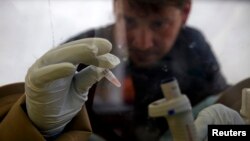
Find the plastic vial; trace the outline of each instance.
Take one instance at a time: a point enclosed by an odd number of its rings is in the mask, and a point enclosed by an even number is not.
[[[189,100],[186,95],[182,95],[178,85],[177,79],[173,78],[165,81],[161,84],[161,88],[165,98],[158,100],[154,102],[149,105],[149,116],[154,117],[165,117],[167,121],[172,135],[173,141],[197,141],[197,137],[196,130],[194,123],[194,120],[192,112],[192,108]]]
[[[106,79],[108,80],[113,84],[118,87],[121,87],[121,83],[119,81],[112,72],[108,69],[107,69],[103,71],[104,74]]]

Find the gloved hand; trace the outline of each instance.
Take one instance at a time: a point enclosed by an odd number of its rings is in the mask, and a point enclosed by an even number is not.
[[[198,141],[202,141],[207,140],[207,137],[208,125],[213,124],[236,124],[245,124],[244,120],[241,117],[236,111],[225,106],[221,104],[214,104],[202,110],[198,115],[194,123],[195,123],[195,125],[198,137]]]
[[[28,115],[45,137],[49,137],[61,132],[64,128],[81,109],[87,99],[88,91],[91,86],[98,81],[103,78],[104,74],[102,72],[106,69],[111,69],[120,63],[120,60],[115,56],[109,53],[112,47],[111,43],[104,39],[98,38],[88,38],[67,43],[60,46],[49,51],[34,63],[28,71],[25,80],[26,107],[27,109]],[[90,65],[80,72],[76,73],[76,65],[80,63]]]

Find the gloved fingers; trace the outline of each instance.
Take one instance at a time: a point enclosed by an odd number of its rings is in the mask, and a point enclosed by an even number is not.
[[[82,39],[69,42],[61,45],[60,48],[68,47],[74,45],[78,45],[85,44],[91,46],[96,45],[94,46],[100,47],[99,50],[98,54],[96,55],[106,54],[104,53],[110,52],[112,48],[112,44],[106,39],[102,38],[98,38],[94,37],[96,38],[86,38]]]
[[[96,56],[96,60],[95,62],[97,63],[92,62],[92,60],[88,62],[86,62],[86,65],[93,65],[99,67],[110,69],[111,69],[115,67],[120,63],[120,59],[114,55],[109,53],[106,54],[102,55],[101,55],[97,57]]]
[[[94,65],[98,65],[99,61],[96,59],[97,56],[106,54],[106,53],[110,52],[110,51],[112,47],[111,43],[104,39],[97,38],[90,38],[88,39],[79,40],[79,41],[75,43],[69,43],[61,46],[48,52],[42,57],[41,58],[38,63],[38,67],[40,67],[52,64],[64,62],[69,62],[75,65],[81,63],[85,64],[89,64],[94,63]]]
[[[75,86],[76,90],[81,93],[87,91],[87,89],[102,78],[103,78],[104,75],[103,72],[105,69],[108,69],[116,67],[120,62],[119,58],[111,54],[108,53],[97,57],[99,64],[95,66],[91,65],[81,71],[74,76]]]
[[[74,77],[72,76],[75,74],[76,68],[73,64],[69,63],[60,63],[58,64],[54,64],[46,66],[43,67],[38,69],[32,70],[26,78],[26,81],[28,85],[32,85],[33,89],[38,89],[43,87],[50,82],[58,79],[70,76]]]
[[[90,87],[98,81],[102,79],[104,77],[104,73],[102,72],[106,69],[105,68],[101,68],[93,66],[89,66],[87,67],[80,72],[75,75],[74,78],[74,85],[75,89],[78,93],[82,93],[87,91]]]

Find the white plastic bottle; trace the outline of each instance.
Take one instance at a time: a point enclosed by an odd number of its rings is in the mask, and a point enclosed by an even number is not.
[[[195,127],[194,123],[194,119],[192,113],[192,108],[189,100],[186,95],[182,95],[179,88],[178,83],[176,79],[172,79],[163,83],[161,86],[165,98],[159,100],[154,102],[149,105],[149,116],[154,117],[159,117],[163,116],[166,117],[173,139],[173,141],[197,141],[197,136]]]

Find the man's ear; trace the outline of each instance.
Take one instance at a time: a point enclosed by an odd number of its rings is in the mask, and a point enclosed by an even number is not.
[[[182,10],[183,14],[182,24],[184,25],[186,22],[190,13],[191,9],[191,0],[186,0],[186,1]]]
[[[113,0],[113,13],[116,13],[118,9],[117,10],[118,6],[117,4],[118,4],[117,0]]]

